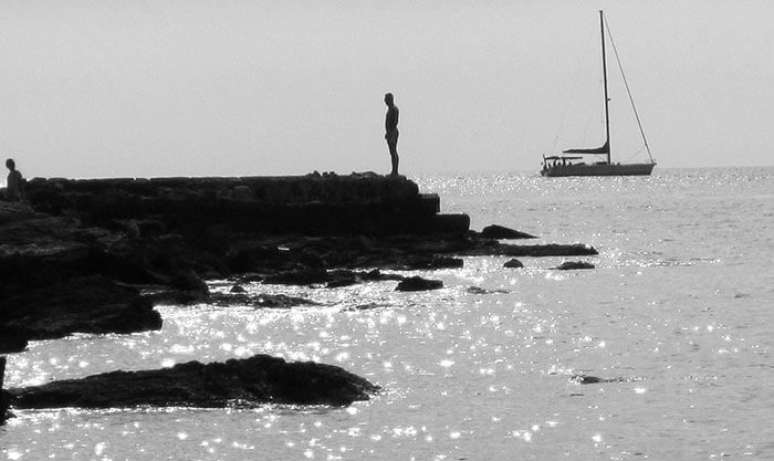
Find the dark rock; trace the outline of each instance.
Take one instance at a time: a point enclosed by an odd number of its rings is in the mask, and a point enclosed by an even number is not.
[[[342,310],[345,311],[352,312],[356,311],[376,309],[377,308],[384,307],[384,305],[371,302],[372,303],[361,304],[353,306],[348,307]]]
[[[451,268],[463,268],[464,262],[461,258],[447,257],[434,255],[430,257],[418,257],[410,258],[405,264],[396,266],[394,270],[429,270]]]
[[[598,255],[597,251],[591,246],[583,244],[554,244],[532,245],[523,245],[503,244],[495,242],[493,245],[478,245],[463,253],[470,255],[498,255],[516,257],[534,257],[557,256],[579,256]]]
[[[3,387],[6,362],[6,357],[0,357],[0,425],[4,424],[6,420],[11,416],[8,411],[10,404],[10,395],[5,391]]]
[[[387,281],[389,280],[394,281],[401,281],[405,279],[405,277],[397,274],[386,274],[382,273],[379,269],[374,269],[370,271],[365,273],[360,273],[363,280],[366,281]]]
[[[9,329],[3,326],[0,326],[0,353],[9,353],[20,352],[26,349],[28,345],[28,340],[25,334],[14,329]]]
[[[626,382],[630,380],[621,377],[611,378],[600,378],[600,377],[578,374],[570,377],[570,381],[580,384],[588,384],[609,383]]]
[[[209,289],[204,281],[192,270],[187,270],[176,273],[169,281],[169,286],[175,289],[182,291],[206,294],[209,293]]]
[[[142,296],[146,299],[154,306],[163,305],[188,305],[209,302],[211,295],[199,292],[174,290],[161,290],[145,294]]]
[[[353,285],[358,283],[358,279],[354,277],[348,277],[344,278],[344,277],[329,281],[326,285],[326,288],[337,288],[349,286]]]
[[[318,305],[318,303],[305,298],[288,296],[283,294],[260,294],[256,295],[248,294],[230,294],[214,293],[207,299],[207,303],[219,306],[250,306],[256,308],[286,308],[304,305]]]
[[[7,391],[0,389],[0,425],[4,424],[7,420],[11,418],[13,415],[9,410],[11,400],[11,396]]]
[[[151,303],[140,295],[137,290],[119,285],[103,276],[90,276],[77,278],[6,298],[3,302],[5,314],[3,328],[17,331],[27,338],[37,339],[58,338],[77,332],[86,333],[124,333],[160,329],[162,324],[161,316],[152,307]]]
[[[418,276],[414,276],[405,279],[398,284],[395,291],[422,291],[439,289],[443,287],[443,282],[439,280],[431,280],[422,278]]]
[[[286,362],[282,359],[263,355],[257,355],[250,358],[203,365],[195,361],[177,365],[168,369],[132,372],[118,371],[79,379],[58,381],[39,386],[11,389],[12,406],[19,409],[76,407],[85,408],[121,408],[145,405],[157,407],[177,406],[210,407],[242,406],[249,407],[268,403],[277,404],[322,405],[344,406],[359,400],[368,400],[371,393],[377,392],[379,388],[366,380],[335,366],[308,362]]]
[[[480,287],[474,286],[470,286],[466,291],[470,294],[480,295],[491,294],[506,294],[510,292],[508,290],[498,289],[490,290],[484,289]]]
[[[502,226],[496,225],[491,225],[484,228],[481,233],[481,236],[485,238],[498,239],[532,239],[537,237],[526,233]]]
[[[514,258],[506,262],[503,267],[508,268],[524,268],[523,264],[519,260]]]
[[[233,285],[229,291],[231,293],[246,293],[247,291],[245,288],[240,285],[236,284],[234,285]]]
[[[558,266],[553,269],[558,270],[568,270],[589,269],[594,269],[595,265],[594,264],[582,261],[567,261],[562,263]]]
[[[263,281],[263,275],[255,273],[247,273],[240,275],[238,278],[239,283],[246,283],[259,282]]]
[[[299,270],[282,272],[270,275],[264,278],[263,283],[268,284],[297,285],[306,285],[321,284],[326,282],[329,280],[329,276],[326,270],[322,269],[303,269]]]
[[[317,175],[274,177],[206,178],[182,178],[67,180],[33,179],[27,186],[30,201],[36,209],[57,214],[65,210],[92,224],[105,227],[111,222],[132,222],[131,234],[142,237],[144,231],[136,224],[148,220],[158,220],[165,231],[181,232],[192,238],[217,221],[233,229],[249,233],[280,234],[333,235],[339,234],[392,235],[401,233],[424,234],[467,232],[470,219],[464,215],[438,215],[438,197],[431,194],[420,194],[417,184],[407,179],[377,176],[323,174]]]

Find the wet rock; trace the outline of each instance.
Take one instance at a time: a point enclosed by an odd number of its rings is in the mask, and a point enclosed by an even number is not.
[[[295,285],[309,285],[326,283],[329,279],[329,276],[326,270],[322,269],[303,269],[299,270],[280,272],[275,274],[269,275],[264,278],[263,283],[268,284]]]
[[[103,276],[90,276],[77,278],[37,289],[32,292],[23,293],[3,299],[5,318],[2,325],[4,329],[18,331],[20,336],[32,339],[60,338],[77,332],[84,333],[124,333],[160,329],[163,321],[149,301],[141,296],[136,289],[121,286]]]
[[[4,391],[3,387],[6,362],[6,357],[0,357],[0,426],[11,416],[8,413],[10,402],[10,396]]]
[[[237,284],[233,285],[229,291],[231,293],[246,293],[247,290],[243,287],[240,285]]]
[[[553,269],[558,270],[569,270],[590,269],[594,269],[596,265],[583,261],[567,261],[562,263],[558,266]]]
[[[491,225],[484,228],[481,233],[481,236],[485,238],[498,239],[527,239],[538,238],[532,235],[499,225]]]
[[[431,256],[419,256],[407,257],[403,263],[389,265],[388,268],[395,270],[430,270],[454,268],[461,268],[464,266],[464,262],[461,258],[457,258],[444,256],[433,255]]]
[[[233,294],[214,293],[207,299],[207,303],[219,306],[250,306],[256,308],[287,308],[305,305],[319,305],[319,304],[306,298],[289,296],[282,294],[245,294],[241,293]]]
[[[443,287],[443,282],[440,280],[425,279],[418,276],[414,276],[405,279],[398,284],[395,291],[423,291],[439,289]]]
[[[624,382],[629,381],[625,378],[618,377],[614,378],[600,378],[600,377],[578,374],[570,377],[570,381],[580,384],[584,385],[588,384],[609,383]]]
[[[9,419],[14,415],[9,411],[11,397],[7,391],[0,389],[0,425],[2,425]]]
[[[221,363],[203,364],[193,361],[165,369],[133,372],[119,371],[72,380],[55,381],[44,385],[9,390],[14,409],[75,407],[86,408],[121,408],[145,405],[157,407],[178,406],[204,407],[255,406],[268,403],[277,404],[321,405],[344,406],[356,401],[369,399],[369,395],[378,391],[378,386],[339,367],[311,362],[290,362],[265,355],[258,355],[245,359],[234,359]]]
[[[370,310],[382,307],[385,305],[372,302],[369,303],[354,305],[343,309],[343,311],[350,312],[365,310]]]
[[[516,245],[489,240],[483,242],[474,240],[466,248],[458,250],[457,254],[469,256],[505,256],[520,257],[529,256],[533,257],[554,256],[593,256],[598,254],[594,247],[580,243],[566,244],[552,243],[541,245]]]
[[[177,273],[170,279],[169,284],[170,287],[181,291],[205,294],[209,294],[209,289],[205,282],[192,270],[185,270]]]
[[[507,290],[499,289],[489,290],[485,289],[476,286],[472,286],[467,289],[467,293],[476,295],[495,294],[506,294],[510,292]]]
[[[0,326],[0,353],[9,353],[20,352],[26,349],[28,345],[28,341],[27,337],[14,329],[10,329]]]
[[[503,267],[508,268],[524,268],[523,263],[517,259],[514,258],[506,262]]]
[[[326,288],[337,288],[349,286],[354,285],[358,283],[357,277],[351,276],[353,277],[344,277],[329,281],[326,285]]]

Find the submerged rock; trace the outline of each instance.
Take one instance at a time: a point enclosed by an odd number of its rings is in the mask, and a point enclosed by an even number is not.
[[[590,384],[607,383],[626,382],[629,381],[625,378],[620,377],[612,378],[600,378],[600,377],[578,374],[570,377],[570,381],[580,384]]]
[[[212,293],[206,302],[219,306],[249,306],[257,308],[287,308],[304,305],[320,305],[317,303],[305,298],[289,296],[282,294],[256,294],[258,295],[239,293],[230,294],[216,293]]]
[[[491,225],[484,228],[481,233],[481,236],[485,238],[500,239],[531,239],[536,238],[535,236],[519,231],[499,225]]]
[[[229,291],[231,293],[246,293],[247,291],[245,288],[240,285],[236,284],[234,285],[233,285]]]
[[[425,279],[418,276],[414,276],[405,279],[398,284],[395,291],[423,291],[439,289],[443,287],[443,282],[440,280],[435,280]]]
[[[522,268],[524,267],[522,262],[517,259],[514,258],[506,262],[503,267],[508,268]]]
[[[204,364],[194,361],[177,365],[171,368],[136,372],[119,371],[91,376],[81,379],[57,381],[43,385],[9,390],[12,407],[22,409],[77,407],[84,408],[122,408],[146,405],[155,407],[178,406],[200,407],[255,406],[266,403],[346,406],[357,400],[369,400],[369,395],[379,390],[378,386],[339,367],[311,362],[290,362],[266,355],[257,355],[246,359],[234,359],[221,363]]]
[[[474,286],[470,286],[466,291],[470,294],[480,295],[491,294],[505,294],[509,293],[509,291],[501,289],[488,290],[480,287]]]
[[[303,270],[287,271],[278,273],[267,276],[263,281],[263,283],[270,284],[293,285],[309,285],[326,283],[329,279],[329,275],[325,269],[301,269]]]
[[[592,256],[598,254],[597,250],[591,246],[584,244],[551,244],[523,245],[505,244],[490,240],[489,243],[476,242],[468,248],[457,251],[457,254],[471,256],[483,256],[496,255],[516,257],[534,257],[557,256]]]
[[[568,270],[589,269],[594,269],[596,265],[583,261],[567,261],[554,268],[556,270]]]
[[[461,258],[433,255],[405,255],[400,262],[389,264],[385,264],[384,267],[393,270],[403,271],[408,270],[433,270],[438,269],[461,268],[464,266],[464,262]]]

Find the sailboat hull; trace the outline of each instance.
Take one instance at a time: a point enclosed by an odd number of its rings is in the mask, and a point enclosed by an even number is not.
[[[573,164],[552,166],[541,170],[541,175],[547,177],[595,176],[646,176],[650,175],[656,163],[622,164],[606,164]]]

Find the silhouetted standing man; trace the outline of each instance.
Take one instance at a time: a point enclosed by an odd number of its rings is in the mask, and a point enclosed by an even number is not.
[[[385,120],[385,128],[386,132],[385,136],[388,146],[392,167],[391,176],[398,176],[398,169],[399,159],[397,149],[397,145],[399,133],[397,128],[399,117],[399,109],[394,103],[394,98],[392,93],[386,93],[384,99],[384,101],[388,108]]]
[[[14,159],[7,159],[5,164],[9,171],[7,179],[7,199],[11,201],[19,201],[25,199],[25,186],[24,179],[20,171],[17,170],[15,164]]]

